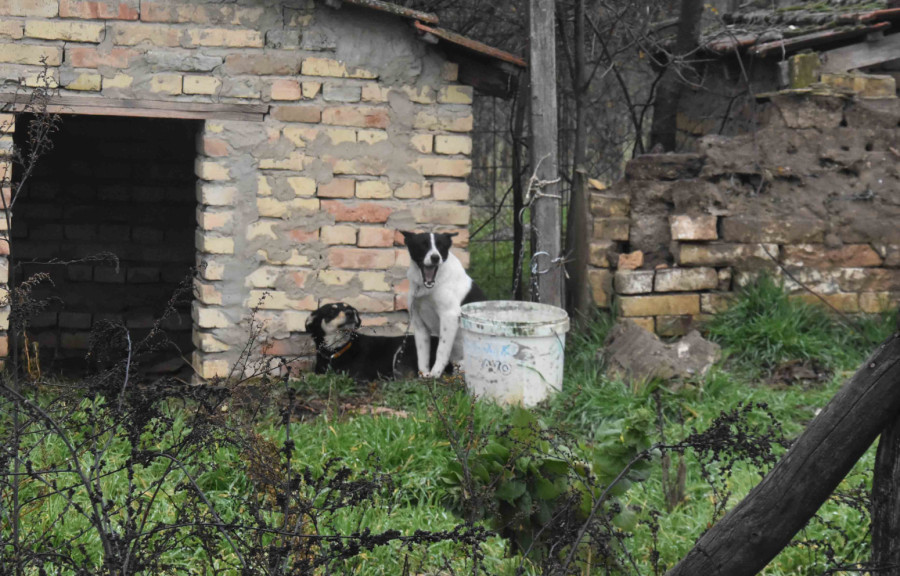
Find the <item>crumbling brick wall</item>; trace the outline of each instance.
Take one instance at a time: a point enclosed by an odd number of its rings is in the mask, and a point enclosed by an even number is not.
[[[894,307],[900,302],[900,198],[900,101],[895,98],[864,100],[842,95],[807,95],[787,94],[774,96],[762,111],[762,124],[758,131],[733,137],[707,136],[700,140],[700,153],[645,155],[628,163],[625,178],[610,188],[592,193],[593,231],[590,278],[596,303],[605,308],[616,302],[620,314],[661,335],[681,335],[696,321],[725,308],[735,290],[765,272],[781,278],[789,292],[814,303],[820,300],[813,292],[844,313],[875,313]]]
[[[302,331],[309,311],[324,303],[341,299],[362,310],[365,325],[401,330],[405,321],[406,254],[394,232],[399,229],[458,231],[457,254],[466,262],[469,190],[465,180],[471,170],[472,88],[457,83],[457,67],[419,39],[405,20],[344,5],[339,11],[309,0],[285,5],[255,0],[221,3],[192,0],[0,0],[0,82],[11,90],[37,85],[43,62],[62,94],[140,101],[269,104],[269,112],[261,123],[221,117],[204,121],[198,138],[195,171],[197,179],[196,263],[200,268],[193,311],[194,366],[203,378],[227,373],[245,343],[251,310],[258,307],[256,319],[266,323],[270,354],[304,355],[313,352]]]

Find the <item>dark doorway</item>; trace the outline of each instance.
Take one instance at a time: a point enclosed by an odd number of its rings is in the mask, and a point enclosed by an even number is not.
[[[40,282],[34,296],[50,299],[48,308],[28,324],[27,339],[38,344],[40,363],[45,369],[80,370],[90,367],[86,357],[92,336],[112,322],[125,325],[134,343],[145,337],[169,305],[180,284],[188,281],[195,259],[196,200],[194,166],[196,137],[200,122],[179,120],[69,115],[63,116],[59,132],[52,136],[53,150],[41,158],[13,208],[11,253],[11,282],[17,284],[39,272],[48,273],[52,282]],[[162,323],[168,342],[162,339],[139,362],[146,372],[177,372],[192,350],[190,306],[191,292],[187,289],[174,303],[174,310]],[[17,119],[15,136],[18,147],[27,148],[28,114]]]

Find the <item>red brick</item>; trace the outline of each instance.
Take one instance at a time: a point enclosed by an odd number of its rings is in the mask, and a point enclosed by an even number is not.
[[[343,178],[336,178],[326,184],[319,184],[317,195],[323,198],[350,198],[354,197],[355,191],[355,180]]]
[[[201,151],[204,155],[212,157],[224,157],[229,155],[230,153],[229,147],[226,141],[219,139],[206,136],[202,138],[201,145]]]
[[[391,207],[380,204],[372,203],[360,203],[352,204],[334,200],[323,200],[321,203],[321,208],[333,215],[336,222],[352,222],[381,223],[386,222],[393,211]]]
[[[330,266],[335,268],[352,269],[386,269],[393,266],[395,257],[393,250],[384,250],[346,247],[336,247],[329,248],[328,255],[328,261]]]
[[[394,230],[380,227],[362,227],[358,233],[358,246],[363,247],[391,247],[394,243]]]
[[[318,240],[319,236],[319,229],[309,231],[311,230],[294,229],[289,232],[290,239],[296,242],[303,243]]]
[[[273,100],[290,101],[296,101],[301,99],[302,95],[300,87],[300,83],[296,80],[290,79],[278,79],[273,82],[271,89],[271,97]]]
[[[322,112],[322,121],[324,124],[373,128],[387,128],[390,123],[390,117],[387,109],[383,108],[348,106],[343,107],[327,108]]]
[[[119,69],[127,68],[132,59],[139,55],[138,51],[132,49],[119,47],[114,47],[108,50],[101,50],[95,47],[81,47],[73,46],[67,48],[67,55],[66,60],[71,63],[74,68],[90,68],[95,69],[101,66],[106,66]]]
[[[309,271],[297,271],[292,274],[292,279],[295,285],[300,288],[304,287],[307,280],[311,274]]]
[[[124,2],[114,1],[70,0],[59,0],[59,16],[63,18],[98,19],[138,20],[139,12],[137,7],[138,1],[134,0]]]

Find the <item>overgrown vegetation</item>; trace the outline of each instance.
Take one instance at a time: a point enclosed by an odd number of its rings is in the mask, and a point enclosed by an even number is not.
[[[253,381],[237,386],[101,386],[90,381],[64,385],[30,384],[16,393],[5,380],[0,441],[4,446],[0,490],[3,525],[3,563],[24,573],[73,574],[306,574],[349,573],[372,574],[660,574],[680,559],[698,536],[754,486],[790,441],[825,403],[867,350],[863,335],[845,336],[843,350],[819,333],[846,335],[840,321],[788,298],[772,282],[748,289],[710,329],[731,356],[704,379],[672,386],[658,381],[638,390],[604,375],[596,353],[611,322],[602,316],[569,341],[564,391],[537,411],[509,410],[469,398],[459,380],[395,382],[360,388],[338,376]],[[868,559],[867,506],[872,460],[870,453],[794,544],[771,564],[768,574],[816,574],[863,565]],[[774,387],[761,380],[750,362],[775,364],[817,358],[836,370],[827,381]],[[892,322],[865,319],[872,333],[891,330]],[[776,346],[778,335],[789,335],[789,345]],[[12,425],[13,405],[19,406],[19,423]],[[683,480],[674,463],[684,457]]]

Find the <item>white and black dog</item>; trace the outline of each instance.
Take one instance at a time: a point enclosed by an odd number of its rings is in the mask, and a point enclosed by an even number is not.
[[[438,377],[443,373],[449,362],[458,363],[462,358],[461,340],[457,337],[462,304],[486,300],[485,295],[467,274],[461,263],[450,251],[455,233],[420,233],[402,232],[411,260],[407,275],[410,283],[408,301],[411,325],[414,331],[419,372],[426,377]],[[432,336],[438,336],[438,345],[432,364],[429,343]]]

